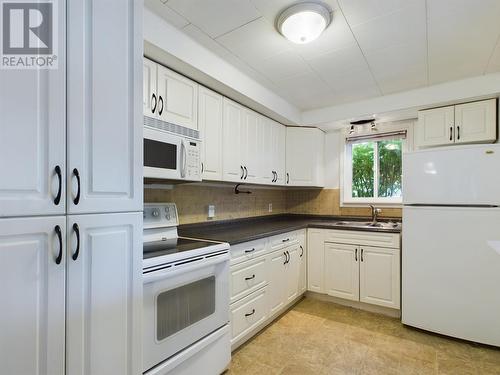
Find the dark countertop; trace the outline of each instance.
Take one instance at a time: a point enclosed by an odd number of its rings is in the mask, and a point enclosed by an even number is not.
[[[227,242],[232,245],[258,239],[305,228],[317,228],[351,230],[393,233],[401,233],[401,225],[395,228],[387,228],[348,226],[337,223],[344,221],[370,221],[370,218],[350,217],[288,214],[284,215],[261,216],[261,217],[219,221],[180,225],[178,229],[179,236],[204,239],[223,242]],[[400,219],[393,219],[393,221],[400,221]],[[388,219],[382,219],[379,221],[385,221]]]

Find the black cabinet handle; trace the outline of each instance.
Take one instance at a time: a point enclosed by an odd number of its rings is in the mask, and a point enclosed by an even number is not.
[[[54,203],[55,205],[59,205],[61,197],[62,189],[62,174],[61,169],[59,165],[56,165],[55,170],[55,172],[58,178],[58,183],[59,183],[58,187],[58,191],[56,196],[54,199]]]
[[[457,126],[457,139],[460,140],[460,126]]]
[[[452,141],[453,135],[453,128],[454,127],[450,126],[450,136],[449,140]]]
[[[254,274],[250,277],[245,277],[245,279],[246,281],[251,280],[255,278],[255,274]]]
[[[361,249],[361,262],[363,262],[364,261],[363,256],[364,251],[365,250]]]
[[[152,97],[152,102],[154,99],[154,105],[152,105],[152,113],[154,113],[156,109],[157,103],[156,95],[153,92]]]
[[[244,171],[243,166],[240,165],[241,170],[241,174],[240,179],[243,179],[244,175]]]
[[[286,251],[288,258],[287,263],[289,263],[291,259],[290,253],[287,251]]]
[[[163,111],[164,108],[163,103],[163,99],[160,95],[159,97],[159,102],[158,100],[159,105],[161,102],[161,108],[158,109],[158,114],[161,115]]]
[[[278,174],[276,171],[274,172],[275,176],[274,182],[277,182],[278,178]]]
[[[283,239],[282,242],[284,243],[290,241],[290,238],[285,238],[287,239]]]
[[[204,164],[202,161],[201,166],[201,173],[205,172],[204,171]]]
[[[63,252],[62,246],[63,248],[62,241],[62,234],[61,229],[59,225],[56,225],[54,229],[56,234],[58,238],[59,246],[59,253],[55,260],[55,263],[59,265],[61,263],[62,257],[62,250]]]
[[[73,201],[74,203],[74,205],[78,205],[80,198],[81,184],[79,172],[77,168],[73,168],[73,173],[77,180],[77,192],[76,196]]]
[[[248,171],[245,165],[244,167],[245,173],[244,180],[246,180],[248,176]]]
[[[304,250],[302,245],[300,245],[301,252],[300,257],[302,257],[304,253]]]
[[[287,179],[286,183],[288,184],[289,182],[289,173],[286,173]]]
[[[255,251],[255,248],[250,249],[246,250],[245,249],[245,253],[251,253]]]
[[[355,260],[357,263],[358,259],[358,250],[356,247],[355,252]]]
[[[288,258],[286,252],[283,253],[285,257],[285,261],[284,261],[283,265],[286,265],[288,261]]]
[[[72,255],[72,259],[75,261],[76,261],[79,255],[80,247],[80,234],[79,227],[75,222],[72,227],[74,231],[77,239],[77,245],[75,253]]]
[[[253,308],[251,313],[247,313],[246,312],[245,317],[248,317],[254,314],[255,312],[255,308],[254,310]]]

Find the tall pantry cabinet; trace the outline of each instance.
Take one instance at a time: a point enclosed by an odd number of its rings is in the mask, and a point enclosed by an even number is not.
[[[142,2],[131,0],[61,0],[53,3],[57,8],[59,54],[58,70],[0,70],[0,81],[8,83],[0,86],[0,110],[3,119],[0,125],[0,276],[0,294],[2,301],[0,312],[0,371],[11,374],[138,374],[142,372],[141,344],[142,274],[142,87]]]

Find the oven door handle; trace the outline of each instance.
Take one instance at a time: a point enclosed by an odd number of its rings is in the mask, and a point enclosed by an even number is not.
[[[143,274],[143,284],[145,284],[161,280],[169,279],[188,272],[191,272],[229,261],[229,253],[228,253],[212,258],[207,259],[200,257],[199,261],[195,259],[192,263],[183,264],[179,266],[173,268],[169,267],[162,268],[152,272]],[[179,261],[180,264],[184,261]]]

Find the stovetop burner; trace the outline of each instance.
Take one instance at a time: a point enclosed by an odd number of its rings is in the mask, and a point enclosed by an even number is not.
[[[218,242],[213,242],[198,240],[191,239],[179,237],[180,238],[175,238],[167,239],[159,241],[149,242],[143,244],[143,259],[147,259],[167,255],[193,250],[210,246],[218,244]]]

